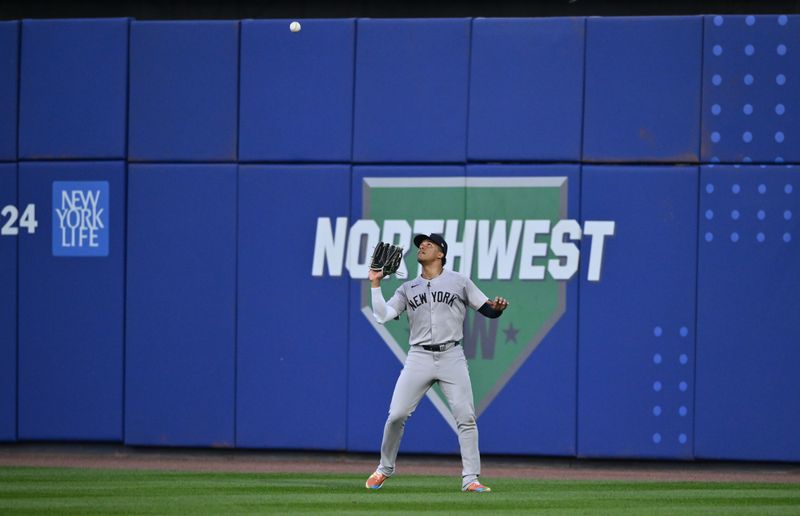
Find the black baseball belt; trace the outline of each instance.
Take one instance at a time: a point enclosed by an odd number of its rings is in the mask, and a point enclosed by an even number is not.
[[[450,342],[441,344],[431,345],[420,345],[421,348],[427,351],[440,352],[446,351],[460,344],[460,342],[456,341],[452,341]]]

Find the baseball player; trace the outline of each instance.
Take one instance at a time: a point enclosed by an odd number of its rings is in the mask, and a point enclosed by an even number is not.
[[[382,324],[399,316],[402,312],[407,311],[410,327],[410,349],[394,390],[381,444],[381,460],[377,470],[365,481],[368,489],[380,489],[387,478],[393,475],[397,456],[406,421],[429,389],[438,381],[456,421],[462,458],[462,490],[470,492],[488,492],[492,490],[479,482],[480,462],[478,435],[472,390],[466,358],[460,343],[463,337],[463,323],[468,306],[491,318],[499,317],[509,304],[500,296],[490,301],[467,276],[442,268],[446,264],[447,244],[441,234],[415,235],[414,244],[419,248],[417,258],[422,267],[421,276],[403,283],[387,303],[384,298],[379,284],[385,273],[380,270],[370,270],[372,309],[376,321]]]

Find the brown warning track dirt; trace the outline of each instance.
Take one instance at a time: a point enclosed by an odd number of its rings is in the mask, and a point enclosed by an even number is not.
[[[142,448],[117,445],[20,443],[0,445],[0,466],[58,467],[211,472],[276,472],[353,473],[368,476],[375,468],[379,458],[377,454],[267,451],[208,449]],[[605,461],[577,459],[504,457],[483,456],[482,479],[505,477],[562,480],[686,481],[800,483],[800,464],[792,463],[683,462],[629,461]],[[455,456],[400,455],[397,466],[397,475],[461,475],[460,457]]]

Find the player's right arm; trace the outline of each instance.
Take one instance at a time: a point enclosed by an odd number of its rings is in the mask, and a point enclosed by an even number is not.
[[[382,271],[375,271],[369,270],[369,279],[371,283],[371,298],[373,311],[373,315],[376,321],[381,324],[396,318],[404,311],[406,304],[405,293],[402,285],[397,290],[388,303],[384,299],[380,285],[380,281],[383,276]]]

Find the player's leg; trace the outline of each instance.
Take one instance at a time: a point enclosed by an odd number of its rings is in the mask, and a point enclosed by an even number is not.
[[[476,481],[480,474],[480,457],[478,443],[478,434],[471,383],[466,359],[462,346],[457,346],[441,354],[438,375],[439,384],[447,400],[457,424],[458,436],[462,458],[462,487]]]
[[[394,473],[395,463],[406,421],[416,408],[424,395],[430,388],[433,382],[434,372],[432,357],[431,353],[412,346],[406,359],[404,367],[396,383],[391,402],[389,413],[384,430],[381,448],[381,461],[377,471],[388,477]]]

